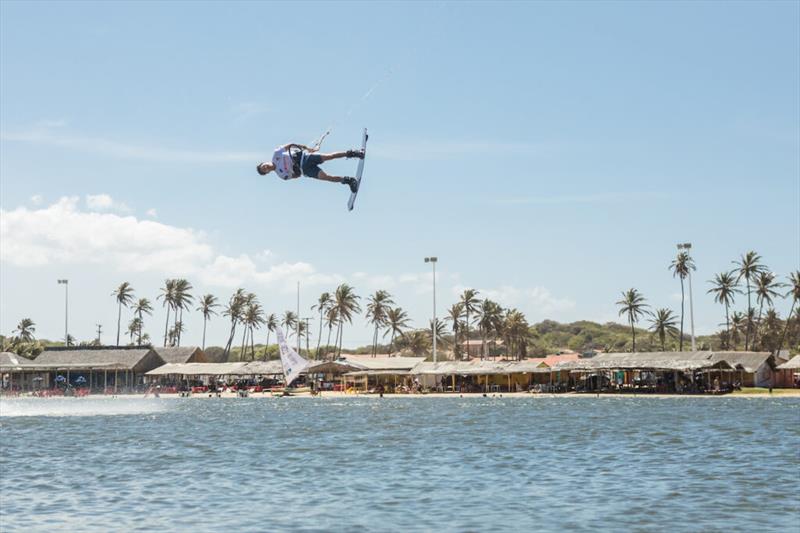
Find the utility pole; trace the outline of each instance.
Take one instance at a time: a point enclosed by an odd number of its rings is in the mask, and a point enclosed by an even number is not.
[[[310,321],[311,317],[306,317],[302,320],[304,320],[306,324],[305,332],[306,340],[306,348],[307,352],[306,357],[310,357],[309,345],[310,329]]]
[[[300,315],[300,283],[298,280],[297,285],[297,325],[296,329],[297,343],[297,349],[298,355],[301,349],[300,332],[300,324],[301,320]]]
[[[691,351],[697,351],[694,325],[693,308],[692,283],[692,279],[691,268],[688,269],[688,277],[690,308],[690,320],[691,342]],[[687,255],[690,255],[690,251],[692,247],[692,243],[679,243],[677,246],[678,250],[686,250]]]
[[[98,323],[97,325],[96,323],[97,331],[97,335],[96,339],[98,346],[102,345],[101,343],[101,339],[102,325]]]
[[[68,322],[68,279],[59,279],[57,284],[63,284],[65,287],[65,333],[64,338],[65,346],[68,347],[69,345]]]
[[[436,314],[436,264],[439,258],[435,257],[425,257],[424,259],[425,263],[432,263],[433,281],[433,311],[432,334],[433,363],[437,363],[437,334],[438,326]]]

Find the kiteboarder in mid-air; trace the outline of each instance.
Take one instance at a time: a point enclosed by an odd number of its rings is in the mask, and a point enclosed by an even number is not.
[[[333,159],[346,158],[355,158],[364,159],[365,150],[352,150],[322,154],[317,154],[319,146],[311,147],[300,144],[291,143],[279,147],[273,152],[272,162],[262,162],[257,165],[257,170],[260,175],[266,175],[274,170],[282,180],[296,179],[304,175],[311,178],[338,183],[342,183],[349,186],[352,193],[357,193],[359,184],[356,178],[346,176],[342,177],[329,175],[318,166],[322,163]]]

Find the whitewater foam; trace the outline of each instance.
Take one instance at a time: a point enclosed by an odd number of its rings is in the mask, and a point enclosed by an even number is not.
[[[143,399],[103,397],[105,398],[28,398],[0,399],[0,417],[54,417],[77,416],[110,416],[148,414],[167,411],[167,401],[160,399]]]

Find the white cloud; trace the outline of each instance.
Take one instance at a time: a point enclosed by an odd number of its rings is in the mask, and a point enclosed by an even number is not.
[[[155,208],[151,208],[147,210],[145,214],[150,217],[153,218],[158,218],[157,211]]]
[[[318,273],[312,265],[303,262],[275,264],[266,269],[260,268],[246,253],[235,257],[217,254],[204,233],[190,228],[181,228],[150,220],[141,220],[132,215],[80,210],[79,197],[63,197],[52,205],[38,209],[19,207],[13,210],[0,210],[0,261],[17,266],[41,266],[49,264],[92,264],[108,266],[124,272],[152,272],[167,276],[196,276],[209,285],[232,287],[251,283],[267,286],[292,289],[296,280],[306,285],[341,283],[342,276]],[[103,208],[114,205],[114,201],[97,194],[92,205]]]
[[[94,211],[116,211],[122,213],[130,213],[131,209],[126,204],[115,201],[109,194],[99,194],[95,195],[86,195],[85,201],[88,208]]]
[[[43,202],[43,198],[41,195],[37,194],[30,197],[30,201],[34,206],[38,206],[39,205]]]
[[[140,160],[197,163],[248,162],[256,160],[263,155],[255,152],[173,149],[157,146],[142,145],[101,138],[64,133],[58,123],[40,122],[28,130],[16,131],[3,131],[0,136],[3,141],[22,142],[79,150],[84,152],[120,158]]]

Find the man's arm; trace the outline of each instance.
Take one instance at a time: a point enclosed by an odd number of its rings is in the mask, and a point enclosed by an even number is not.
[[[312,152],[316,151],[316,149],[310,148],[308,146],[300,144],[294,143],[290,143],[281,147],[282,149],[287,150],[291,148],[292,147],[297,147],[303,150],[307,151]]]

